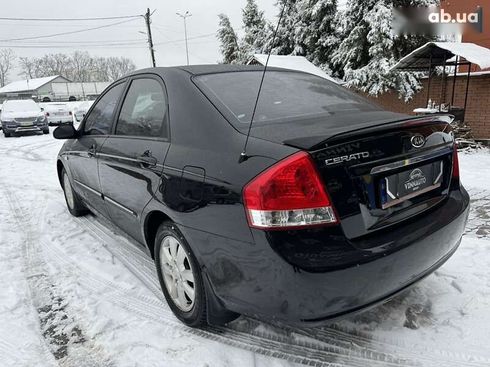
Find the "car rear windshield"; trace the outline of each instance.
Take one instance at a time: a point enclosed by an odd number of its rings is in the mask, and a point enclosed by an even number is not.
[[[12,101],[8,101],[3,104],[2,109],[5,112],[12,112],[33,111],[40,110],[39,106],[33,101],[31,100],[10,100]]]
[[[332,116],[351,113],[373,111],[379,110],[379,107],[338,85],[321,77],[299,72],[287,71],[267,71],[264,80],[254,119],[254,124],[260,124]],[[201,75],[195,78],[195,82],[207,96],[231,121],[238,128],[247,127],[251,119],[262,75],[262,71],[243,71]],[[327,120],[334,121],[335,119],[330,118]]]

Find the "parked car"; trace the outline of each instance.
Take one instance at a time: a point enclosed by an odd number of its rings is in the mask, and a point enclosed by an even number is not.
[[[55,126],[65,124],[73,124],[73,114],[68,105],[64,103],[50,103],[45,105],[44,109],[45,109],[48,120],[50,126]]]
[[[94,102],[95,101],[85,101],[81,103],[76,107],[74,109],[74,113],[75,119],[77,122],[81,122],[88,111]]]
[[[5,101],[1,109],[0,118],[3,132],[6,138],[15,134],[19,134],[29,132],[42,132],[45,134],[49,134],[48,122],[44,113],[37,103],[30,99],[24,100],[9,100]]]
[[[71,126],[58,127],[54,137],[69,139],[58,153],[57,170],[70,214],[79,216],[91,211],[110,220],[140,243],[154,259],[161,286],[170,308],[181,321],[191,326],[226,323],[241,314],[293,324],[316,325],[383,302],[408,288],[440,267],[457,250],[467,220],[469,197],[460,182],[457,151],[447,115],[416,117],[388,112],[336,84],[317,76],[295,71],[271,68],[267,71],[245,153],[244,149],[263,68],[253,66],[209,65],[150,69],[136,72],[112,84],[98,99],[77,131]]]

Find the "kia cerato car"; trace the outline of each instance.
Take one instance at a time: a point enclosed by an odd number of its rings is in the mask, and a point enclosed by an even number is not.
[[[90,211],[111,221],[141,244],[155,261],[160,284],[170,308],[181,321],[191,326],[226,323],[241,314],[290,324],[315,325],[383,302],[409,287],[441,266],[457,250],[467,220],[469,196],[460,183],[457,150],[447,115],[416,117],[388,112],[332,82],[303,72],[273,68],[267,70],[251,127],[249,131],[263,69],[255,66],[208,65],[149,69],[136,72],[112,84],[96,101],[77,130],[70,126],[58,127],[54,137],[68,139],[58,155],[57,170],[69,211],[77,217]]]
[[[43,111],[36,102],[30,99],[24,100],[9,100],[5,101],[1,109],[0,118],[3,132],[6,138],[15,134],[19,134],[29,132],[42,132],[45,134],[49,134],[49,129],[48,122]]]

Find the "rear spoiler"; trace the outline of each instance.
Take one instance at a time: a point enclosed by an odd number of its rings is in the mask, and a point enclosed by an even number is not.
[[[329,145],[330,142],[342,139],[348,139],[353,136],[363,134],[371,134],[380,131],[386,131],[387,127],[390,129],[396,129],[400,127],[413,126],[429,123],[443,123],[450,124],[454,119],[453,115],[445,113],[436,114],[410,117],[407,116],[401,119],[392,119],[381,121],[372,121],[346,127],[333,129],[328,135],[320,136],[313,136],[301,138],[296,138],[284,141],[283,144],[302,149],[306,149],[312,151],[324,148]]]

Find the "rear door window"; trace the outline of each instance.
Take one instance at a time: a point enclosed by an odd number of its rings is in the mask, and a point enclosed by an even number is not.
[[[328,80],[311,74],[289,71],[267,71],[264,80],[253,123],[264,124],[275,122],[298,120],[317,117],[325,117],[328,121],[329,117],[341,114],[379,110],[377,106],[359,96]],[[238,128],[248,127],[250,122],[262,75],[262,71],[245,71],[241,72],[230,72],[202,75],[194,78],[197,85],[215,104],[224,114],[231,117],[231,122]]]
[[[161,85],[157,80],[150,78],[142,78],[132,81],[132,82],[123,104],[121,110],[116,127],[116,135],[145,137],[158,138],[167,138],[167,102],[166,95]]]
[[[124,89],[125,83],[120,83],[108,90],[96,104],[87,117],[84,127],[84,135],[108,135],[111,130],[111,126],[115,111],[121,95]]]

